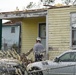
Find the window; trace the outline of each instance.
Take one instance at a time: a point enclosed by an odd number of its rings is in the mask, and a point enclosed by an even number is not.
[[[61,56],[60,59],[61,62],[73,62],[74,60],[74,52],[71,52],[67,53]]]
[[[76,63],[76,53],[74,53],[74,60]]]
[[[76,28],[74,29],[72,29],[72,45],[75,46],[76,44]]]
[[[71,23],[72,35],[72,47],[75,47],[76,45],[76,13],[71,13]]]
[[[11,33],[15,33],[15,27],[11,27]]]

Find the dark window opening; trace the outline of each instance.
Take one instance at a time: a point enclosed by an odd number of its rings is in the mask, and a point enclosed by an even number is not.
[[[11,27],[11,33],[15,33],[15,27]]]

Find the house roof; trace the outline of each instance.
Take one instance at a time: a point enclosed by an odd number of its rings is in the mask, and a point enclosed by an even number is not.
[[[47,12],[46,13],[47,9],[36,9],[34,10],[29,10],[17,11],[5,12],[1,12],[0,15],[0,19],[10,19],[17,18],[21,18],[34,17],[42,16],[46,16]]]
[[[3,26],[17,26],[21,25],[21,21],[18,21],[13,20],[3,23]]]
[[[49,8],[41,8],[43,9],[38,9],[28,10],[26,9],[22,11],[15,10],[17,11],[4,12],[1,12],[0,14],[10,13],[14,13],[23,12],[28,12],[26,13],[32,12],[36,12],[45,11]]]
[[[20,21],[10,20],[12,21],[9,21],[2,24],[13,24],[20,23]]]
[[[49,6],[49,8],[45,8],[39,9],[29,10],[17,11],[4,12],[1,12],[0,15],[0,19],[9,19],[18,18],[22,18],[33,17],[46,16],[47,14],[47,10],[50,9],[54,9],[58,8],[56,9],[61,8],[66,8],[71,6],[63,6],[59,7],[55,6]]]
[[[63,8],[67,8],[72,6],[55,6],[53,7],[48,8],[50,9],[54,9]]]

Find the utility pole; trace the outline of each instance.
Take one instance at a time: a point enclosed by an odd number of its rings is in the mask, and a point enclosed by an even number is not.
[[[1,51],[2,43],[2,19],[0,19],[0,49]]]

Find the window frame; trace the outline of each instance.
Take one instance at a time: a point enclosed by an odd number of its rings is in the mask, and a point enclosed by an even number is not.
[[[76,31],[76,28],[74,28],[72,27],[73,23],[73,19],[71,18],[73,18],[73,14],[75,14],[76,16],[76,12],[71,12],[70,15],[70,24],[71,34],[70,38],[71,37],[70,41],[70,45],[71,49],[76,49],[76,45],[73,44],[73,35],[74,37],[73,32],[74,31]]]

